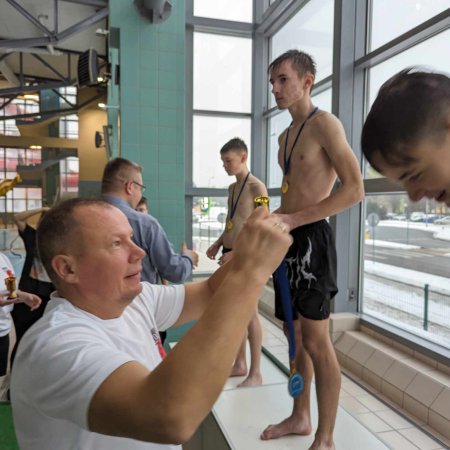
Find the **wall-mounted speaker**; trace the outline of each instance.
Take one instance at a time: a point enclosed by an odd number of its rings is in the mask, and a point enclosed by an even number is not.
[[[170,0],[134,0],[134,4],[141,15],[147,20],[152,23],[160,23],[165,21],[170,16],[172,7]]]
[[[99,70],[98,57],[97,53],[95,49],[91,48],[80,55],[78,61],[77,69],[78,87],[84,87],[96,85],[99,83],[97,79],[99,76]]]

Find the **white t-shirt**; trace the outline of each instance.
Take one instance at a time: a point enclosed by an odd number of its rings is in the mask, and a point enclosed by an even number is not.
[[[0,294],[2,298],[8,295],[8,291],[6,288],[5,280],[8,276],[8,270],[14,273],[13,267],[10,261],[7,256],[0,252]],[[11,328],[11,317],[10,313],[13,308],[13,305],[8,305],[0,308],[0,337],[6,336],[10,332]]]
[[[158,286],[142,282],[143,290],[117,319],[103,320],[74,306],[54,292],[42,318],[31,327],[21,341],[14,363],[11,382],[11,394],[15,429],[21,450],[159,450],[180,449],[180,446],[154,444],[130,439],[107,436],[88,431],[88,411],[91,400],[99,387],[108,376],[124,363],[135,360],[152,370],[162,361],[155,338],[158,330],[165,330],[176,322],[184,305],[184,286]]]

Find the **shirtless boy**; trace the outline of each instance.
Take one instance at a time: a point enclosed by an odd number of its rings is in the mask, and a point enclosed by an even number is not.
[[[247,164],[248,150],[244,140],[235,137],[225,144],[220,151],[223,166],[228,175],[236,176],[236,182],[230,185],[228,191],[228,211],[225,229],[217,241],[210,246],[206,253],[209,258],[214,259],[222,246],[222,254],[218,264],[223,264],[230,259],[235,240],[246,220],[254,210],[254,198],[260,196],[267,196],[267,191],[265,185],[249,171]],[[238,387],[259,385],[263,382],[260,370],[260,365],[262,341],[262,332],[257,310],[248,325],[248,336],[251,357],[250,368],[247,378]],[[231,372],[231,376],[247,376],[246,349],[246,339],[244,339],[238,353]]]
[[[273,94],[279,109],[288,109],[292,119],[291,125],[280,135],[278,160],[284,175],[282,186],[281,206],[276,213],[279,219],[289,226],[294,242],[286,256],[294,313],[296,333],[296,366],[304,381],[304,390],[302,395],[294,400],[293,410],[290,416],[276,425],[269,425],[261,435],[261,439],[267,440],[290,434],[309,435],[312,431],[310,412],[310,389],[313,372],[315,378],[319,417],[318,427],[310,450],[328,450],[335,449],[333,437],[341,381],[340,370],[329,334],[330,302],[337,292],[336,279],[336,252],[333,234],[325,218],[337,214],[362,200],[364,193],[359,165],[347,141],[342,124],[334,115],[317,109],[312,102],[310,93],[314,83],[316,70],[314,60],[307,54],[291,49],[273,61],[268,68]],[[284,320],[276,289],[276,316]],[[341,183],[339,189],[331,191],[338,177]]]

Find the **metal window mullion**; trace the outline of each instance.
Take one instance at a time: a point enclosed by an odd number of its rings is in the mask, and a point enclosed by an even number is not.
[[[192,114],[195,116],[205,116],[216,117],[239,118],[250,118],[252,117],[252,113],[245,113],[225,111],[209,110],[196,109],[192,109]]]
[[[428,39],[450,28],[450,8],[439,14],[433,18],[406,32],[380,47],[365,55],[357,59],[354,64],[357,68],[369,68],[379,64],[389,59],[398,54],[403,52]]]
[[[267,185],[267,124],[263,117],[263,113],[266,106],[264,99],[264,95],[266,83],[265,71],[257,70],[256,67],[267,67],[267,53],[265,50],[265,39],[263,35],[259,33],[255,33],[253,40],[252,51],[253,64],[252,77],[252,113],[251,131],[252,129],[251,138],[252,139],[251,146],[252,150],[251,169],[254,174]]]
[[[192,239],[193,233],[193,219],[192,215],[193,203],[193,197],[188,193],[193,184],[193,93],[193,37],[194,33],[193,28],[186,25],[185,47],[185,103],[186,107],[185,112],[185,192],[185,235],[188,246],[192,248],[193,243]],[[186,14],[186,24],[193,14],[193,0],[185,0]]]
[[[223,20],[210,18],[193,16],[190,20],[187,20],[186,25],[191,28],[196,32],[201,32],[231,36],[240,37],[252,37],[254,30],[254,26],[252,23]]]

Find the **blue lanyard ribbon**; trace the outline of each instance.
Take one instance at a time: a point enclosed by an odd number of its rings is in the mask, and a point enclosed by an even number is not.
[[[284,166],[283,171],[284,175],[287,175],[289,171],[292,154],[295,146],[305,125],[310,118],[317,112],[318,108],[319,107],[315,107],[309,114],[302,124],[296,136],[290,152],[288,158],[286,158],[287,147],[289,135],[289,131],[293,123],[292,121],[287,132],[284,148],[283,158],[284,162]]]
[[[233,189],[231,199],[230,219],[232,219],[236,210],[239,199],[245,186],[247,181],[250,174],[250,172],[249,171],[245,178],[242,186],[239,193],[235,203],[233,203],[234,193],[234,189],[235,191],[236,183],[233,187]]]
[[[302,394],[304,386],[304,381],[302,376],[295,370],[295,357],[296,353],[295,336],[293,321],[292,306],[291,296],[287,268],[285,260],[283,260],[275,272],[277,286],[280,294],[285,321],[288,327],[289,354],[290,366],[290,374],[288,382],[288,392],[293,398],[297,398]]]

